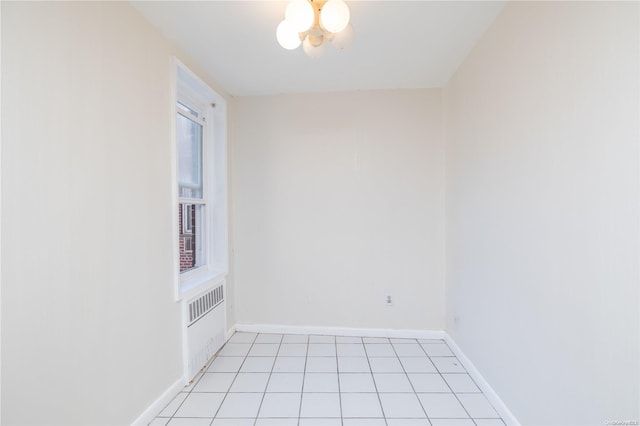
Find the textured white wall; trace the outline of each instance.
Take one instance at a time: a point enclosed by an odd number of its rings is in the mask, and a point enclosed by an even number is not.
[[[174,299],[172,250],[170,57],[176,51],[129,4],[122,2],[94,2],[2,3],[2,10],[2,374],[2,425],[128,425],[183,374],[180,308]]]
[[[515,2],[508,5],[445,88],[446,102],[448,259],[447,280],[447,329],[524,425],[601,425],[608,420],[639,419],[639,227],[639,61],[638,2]]]
[[[352,92],[300,95],[236,98],[232,131],[232,161],[237,323],[251,323],[326,326],[441,329],[444,325],[443,262],[444,246],[444,167],[440,89]],[[393,308],[383,306],[384,293],[391,293],[395,300]]]

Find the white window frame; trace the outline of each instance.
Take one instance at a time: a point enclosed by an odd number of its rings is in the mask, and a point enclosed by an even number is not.
[[[175,56],[172,60],[172,148],[172,187],[175,296],[177,300],[190,297],[207,287],[215,285],[223,280],[228,273],[227,146],[227,107],[225,98],[218,94],[192,72],[180,61]],[[178,182],[177,113],[203,125],[203,201],[180,198]],[[180,203],[205,204],[204,237],[203,247],[205,252],[203,263],[200,267],[180,273],[180,252],[179,241],[180,235],[178,207]],[[189,114],[177,106],[179,101],[198,113],[198,117]]]

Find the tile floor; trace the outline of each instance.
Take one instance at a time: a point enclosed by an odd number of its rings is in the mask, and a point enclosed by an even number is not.
[[[505,426],[499,416],[443,340],[397,339],[316,335],[296,335],[235,333],[202,373],[157,415],[150,425],[273,426],[415,426]]]

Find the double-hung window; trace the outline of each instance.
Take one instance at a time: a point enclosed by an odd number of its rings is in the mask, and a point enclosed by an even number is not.
[[[181,298],[191,291],[223,279],[228,270],[227,239],[226,125],[226,101],[176,59],[176,76],[174,161],[175,167],[175,214],[176,256],[177,298]]]

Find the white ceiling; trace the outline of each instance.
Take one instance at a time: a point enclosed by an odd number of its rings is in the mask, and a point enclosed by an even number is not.
[[[346,51],[339,51],[330,46],[323,57],[314,60],[305,55],[301,47],[291,52],[280,47],[275,38],[275,29],[284,16],[286,1],[236,1],[136,1],[132,3],[155,27],[199,63],[224,88],[234,96],[350,90],[439,87],[445,84],[504,6],[504,1],[347,1],[351,11],[351,22],[355,30],[355,41]]]

